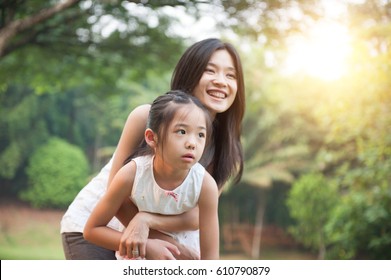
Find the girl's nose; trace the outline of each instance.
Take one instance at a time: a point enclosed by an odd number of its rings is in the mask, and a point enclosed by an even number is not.
[[[186,148],[189,149],[194,150],[195,148],[195,142],[192,140],[188,140],[186,144]]]

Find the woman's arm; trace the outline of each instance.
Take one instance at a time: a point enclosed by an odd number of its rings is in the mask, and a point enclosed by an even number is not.
[[[133,219],[137,223],[141,224],[142,223],[146,225],[150,229],[172,232],[170,231],[178,231],[197,230],[199,225],[198,220],[199,222],[199,212],[198,207],[191,210],[179,215],[163,215],[145,212],[138,212]]]
[[[108,183],[108,187],[115,176],[115,174],[119,171],[123,165],[125,160],[133,153],[143,139],[148,117],[150,106],[149,104],[145,104],[137,107],[129,114],[117,146],[109,176]]]
[[[199,201],[199,213],[200,235],[201,260],[212,259],[219,259],[219,232],[218,209],[218,189],[216,183],[209,173],[206,173],[204,178],[200,196]]]

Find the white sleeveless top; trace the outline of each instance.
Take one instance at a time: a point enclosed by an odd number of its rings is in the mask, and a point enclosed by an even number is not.
[[[107,189],[108,180],[114,156],[114,153],[110,160],[90,182],[83,188],[80,191],[70,205],[62,218],[60,225],[61,225],[60,232],[63,233],[76,232],[83,233],[85,225],[92,211],[100,199],[105,193]],[[121,223],[114,217],[108,224],[109,227],[119,230],[123,228]],[[213,150],[207,153],[207,155],[214,155]],[[210,156],[205,162],[210,162]],[[188,178],[194,176],[189,174]],[[200,173],[200,178],[203,178],[203,172],[201,177]],[[194,167],[197,169],[200,167]],[[194,165],[198,166],[199,164]]]
[[[180,186],[171,191],[167,191],[163,189],[156,183],[153,172],[153,156],[144,156],[133,159],[136,164],[137,168],[131,195],[130,198],[139,209],[141,211],[166,215],[174,215],[183,213],[195,207],[198,203],[205,171],[205,169],[201,164],[197,163],[191,168],[187,176]],[[161,231],[170,236],[182,244],[195,250],[200,254],[200,248],[199,229],[192,231],[168,232]]]
[[[137,168],[131,195],[131,199],[138,208],[141,211],[166,215],[175,215],[183,213],[197,206],[201,190],[203,180],[205,172],[205,168],[201,164],[197,163],[191,168],[187,176],[180,186],[171,191],[164,190],[156,183],[153,172],[153,156],[143,156],[133,159],[137,166]]]

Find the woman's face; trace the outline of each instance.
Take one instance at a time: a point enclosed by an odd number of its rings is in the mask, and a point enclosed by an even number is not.
[[[226,111],[233,104],[237,91],[237,78],[236,71],[233,60],[228,51],[224,50],[217,50],[211,57],[198,84],[194,90],[194,94],[209,110],[214,117],[216,114]]]

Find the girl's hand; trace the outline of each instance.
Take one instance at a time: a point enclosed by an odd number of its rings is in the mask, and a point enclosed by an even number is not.
[[[178,256],[180,253],[177,247],[171,243],[163,240],[157,239],[148,239],[147,244],[147,253],[146,258],[149,260],[176,260],[175,256]]]
[[[121,256],[126,256],[129,258],[139,257],[144,258],[146,257],[146,246],[148,238],[149,233],[148,214],[144,212],[138,212],[134,217],[123,232],[121,239],[120,238],[119,252]],[[133,253],[138,250],[138,257]]]
[[[200,256],[198,252],[193,249],[187,247],[179,243],[178,248],[180,251],[181,252],[179,256],[178,254],[174,255],[175,256],[177,260],[200,260]]]
[[[152,230],[151,229],[149,237],[148,242],[153,239],[155,239],[161,241],[169,242],[169,243],[174,245],[177,250],[175,251],[171,251],[175,259],[180,260],[199,260],[200,258],[199,252],[191,248],[186,247],[185,245],[181,244],[175,240],[171,237],[158,231]],[[147,243],[147,255],[149,255],[149,248]]]
[[[137,257],[152,259],[171,259],[170,254],[174,259],[191,260],[199,260],[200,256],[198,252],[175,241],[172,238],[161,232],[149,229],[154,215],[144,212],[138,212],[129,223],[127,227],[123,232],[120,240],[119,253],[122,256],[126,256],[131,259]],[[137,251],[139,252],[138,256],[134,255],[132,251]],[[152,244],[147,248],[147,242]],[[156,246],[161,242],[160,248]],[[163,245],[169,243],[169,245]]]

